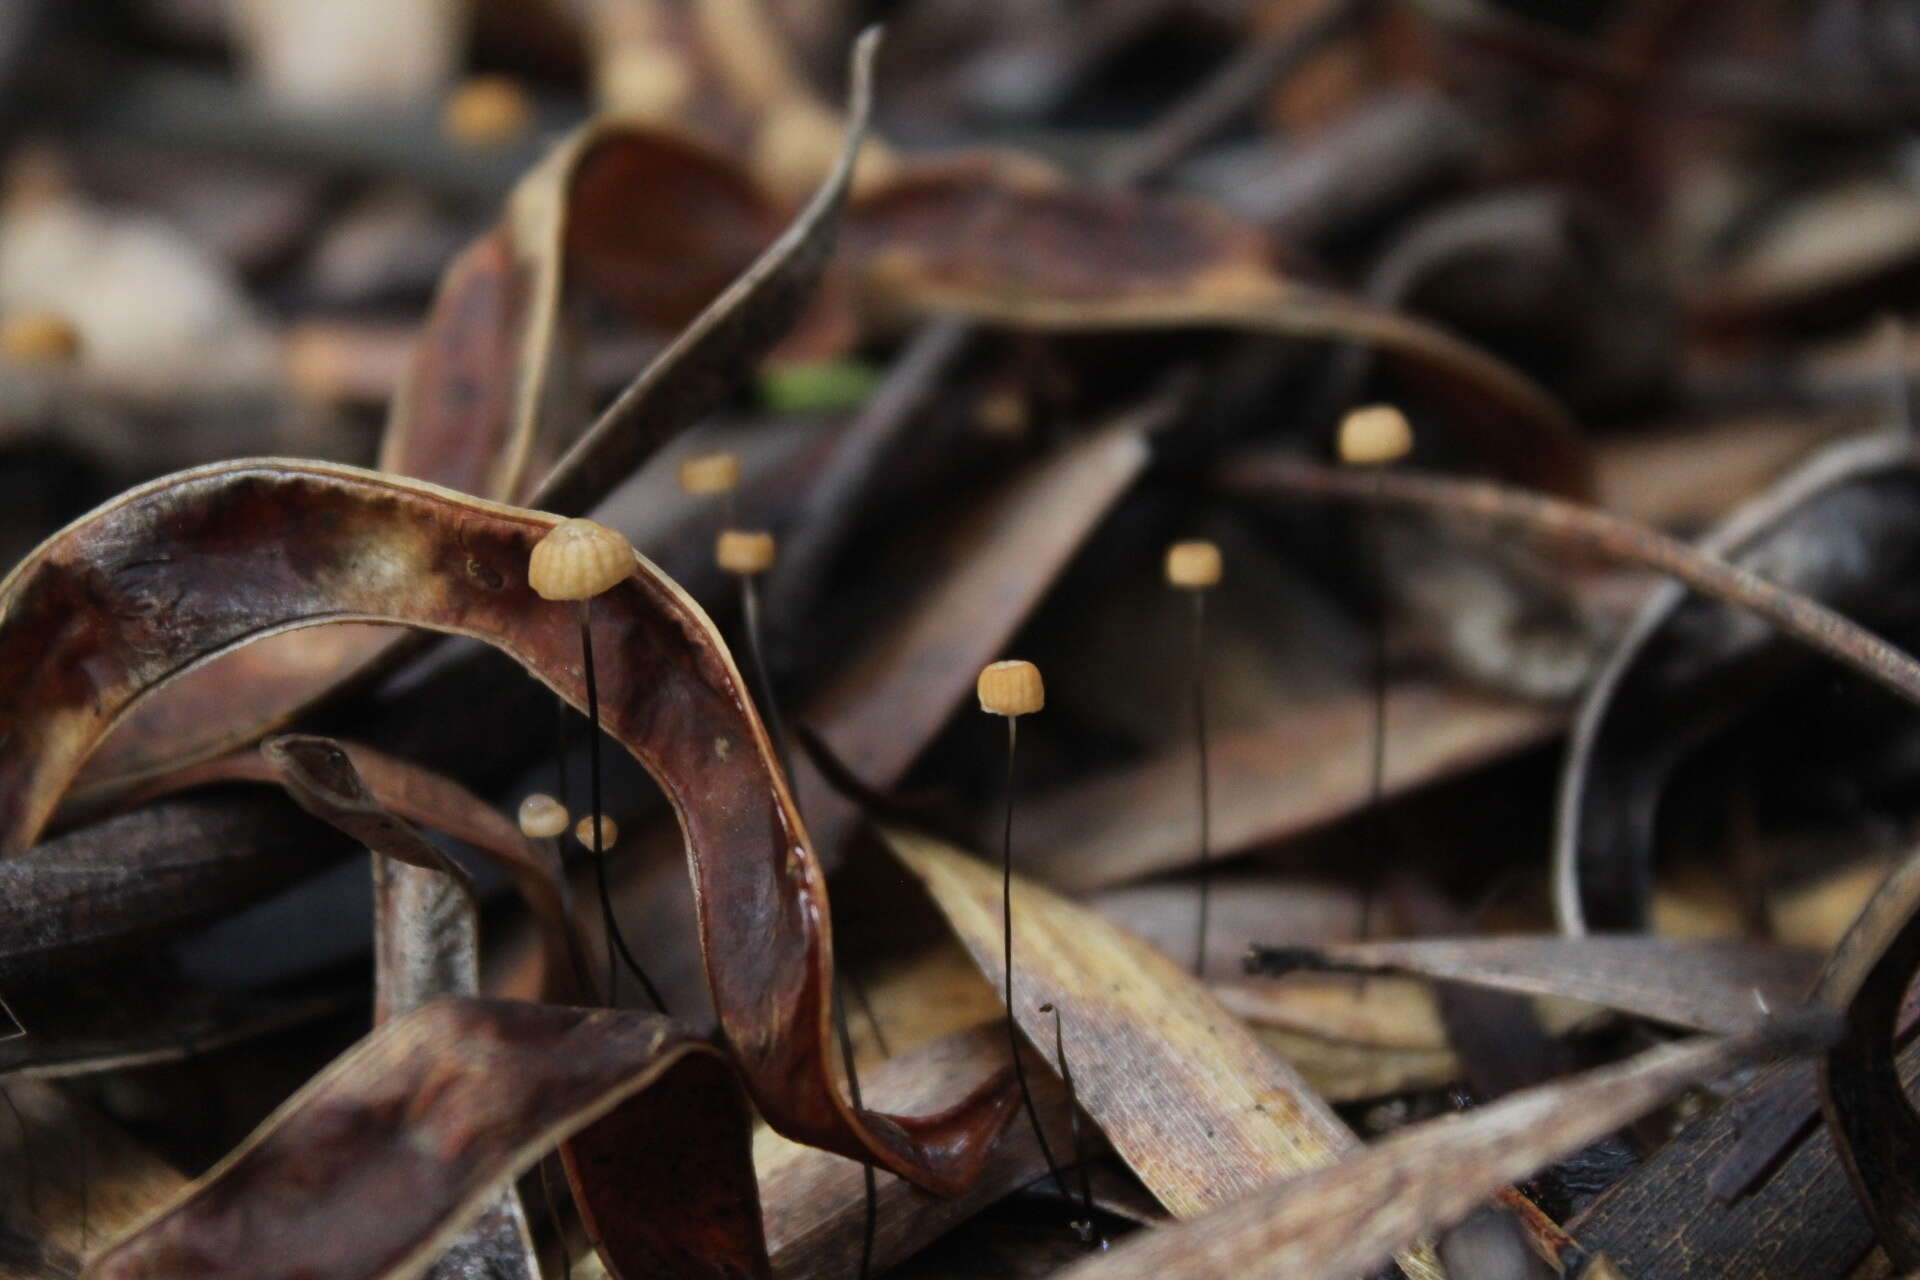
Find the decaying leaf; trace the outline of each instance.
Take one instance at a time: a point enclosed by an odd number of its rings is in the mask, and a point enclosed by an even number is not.
[[[250,1139],[174,1201],[97,1258],[88,1274],[104,1278],[156,1275],[345,1277],[418,1276],[503,1185],[533,1165],[554,1142],[656,1086],[671,1093],[677,1109],[697,1115],[707,1139],[698,1149],[670,1148],[648,1153],[646,1188],[664,1223],[700,1226],[714,1251],[709,1257],[671,1256],[675,1274],[725,1276],[763,1274],[764,1256],[748,1150],[747,1116],[725,1059],[660,1016],[452,998],[431,1003],[379,1027],[290,1098]]]
[[[78,1275],[83,1262],[106,1243],[172,1199],[187,1183],[183,1176],[92,1109],[48,1083],[12,1077],[0,1081],[0,1157],[7,1176],[0,1180],[0,1279],[35,1280]]]
[[[392,412],[381,458],[382,469],[503,501],[532,502],[567,515],[581,514],[673,436],[716,406],[798,317],[825,267],[869,113],[873,37],[854,53],[852,102],[835,161],[810,201],[776,237],[780,221],[722,162],[676,136],[606,122],[591,124],[563,142],[515,189],[502,225],[467,250],[451,267]],[[105,797],[168,768],[220,754],[284,723],[330,689],[393,651],[390,633],[360,628],[288,639],[202,674],[182,673],[185,685],[117,728],[90,766],[83,794]],[[583,274],[616,294],[632,314],[682,332],[590,426],[570,441],[580,410],[559,393],[563,282]],[[708,238],[692,253],[663,246],[660,233],[682,227],[707,238],[734,233],[719,253]],[[732,220],[688,213],[717,195],[733,202]],[[636,224],[635,204],[664,216]],[[639,277],[622,262],[669,271]]]
[[[1816,958],[1807,952],[1768,945],[1733,942],[1689,943],[1649,937],[1593,936],[1586,937],[1424,938],[1404,941],[1333,943],[1302,947],[1254,948],[1247,967],[1274,974],[1298,967],[1400,973],[1588,1002],[1694,1030],[1728,1034],[1751,1027],[1774,1009],[1789,1007],[1804,995],[1815,971]]]
[[[374,620],[475,637],[505,651],[577,707],[585,701],[573,609],[539,599],[525,583],[527,556],[555,519],[352,468],[262,460],[203,468],[132,491],[44,545],[0,585],[0,664],[30,676],[7,690],[0,715],[13,731],[0,747],[0,849],[16,851],[30,844],[89,751],[128,708],[181,670],[257,636],[340,620]],[[1007,1092],[978,1095],[937,1116],[869,1122],[846,1102],[831,1065],[826,888],[766,736],[725,647],[702,612],[673,584],[637,556],[634,576],[596,601],[602,723],[662,784],[686,833],[712,998],[761,1112],[787,1135],[856,1157],[872,1153],[900,1175],[948,1192],[967,1185],[1011,1111]],[[295,537],[263,541],[261,531],[291,528]]]
[[[798,1146],[764,1130],[756,1137],[755,1150],[774,1276],[813,1280],[857,1276],[864,1216],[863,1182],[860,1167],[809,1147]],[[1010,1127],[976,1182],[958,1198],[931,1197],[894,1178],[880,1181],[874,1264],[881,1269],[909,1257],[933,1239],[1017,1189],[1045,1177],[1047,1169],[1030,1128]],[[874,1105],[913,1112],[975,1088],[984,1080],[1008,1073],[1006,1037],[1000,1025],[980,1026],[931,1041],[861,1072],[863,1096]],[[1042,1056],[1032,1055],[1026,1069],[1050,1144],[1055,1151],[1072,1151],[1065,1096]]]
[[[971,689],[977,669],[995,656],[1063,567],[1148,463],[1149,449],[1143,433],[1161,410],[1154,407],[1126,416],[1033,468],[1023,480],[982,506],[954,533],[954,571],[943,577],[841,675],[810,708],[808,721],[842,764],[868,786],[884,788],[896,783]],[[854,815],[848,802],[826,788],[803,783],[803,799],[828,847]]]
[[[1287,1064],[1262,1046],[1186,972],[1092,913],[1016,877],[1013,904],[1021,997],[1012,1014],[1034,1044],[1051,1043],[1052,1020],[1038,1011],[1043,1003],[1062,1010],[1081,1103],[1118,1153],[1175,1217],[1194,1218],[1251,1193],[1269,1180],[1335,1163],[1358,1148],[1358,1140]],[[983,863],[926,837],[896,830],[887,833],[891,849],[921,880],[987,977],[1001,983],[1000,878]],[[1417,1249],[1399,1259],[1410,1276],[1437,1275],[1431,1255]]]
[[[286,770],[302,760],[313,785],[351,787],[335,794],[356,796],[392,817],[408,820],[463,841],[507,877],[532,914],[540,936],[542,969],[536,985],[554,999],[590,990],[579,931],[572,923],[561,866],[544,858],[540,847],[524,839],[514,822],[461,785],[426,768],[366,746],[284,734],[264,744],[262,751],[243,751],[168,772],[130,794],[131,801],[226,780],[286,781]],[[447,864],[431,847],[418,853],[415,865],[433,869]],[[389,830],[379,818],[372,818],[378,831]],[[0,875],[11,864],[0,861]]]
[[[1481,1200],[1657,1106],[1685,1088],[1756,1060],[1815,1047],[1832,1031],[1831,1018],[1817,1013],[1722,1039],[1702,1039],[1650,1050],[1636,1058],[1556,1084],[1536,1087],[1471,1113],[1427,1122],[1328,1168],[1287,1178],[1205,1217],[1147,1234],[1105,1259],[1089,1261],[1067,1274],[1088,1278],[1236,1276],[1338,1280],[1384,1263],[1393,1250],[1466,1216]]]
[[[441,997],[473,997],[479,995],[479,918],[473,884],[465,870],[403,822],[382,810],[340,746],[324,738],[282,736],[263,744],[263,753],[301,806],[365,845],[371,856],[374,896],[375,1025],[379,1025]],[[505,1280],[538,1277],[539,1267],[519,1192],[510,1185],[499,1192],[473,1223],[448,1240],[429,1273],[438,1280],[457,1280],[476,1271]]]
[[[1691,595],[1679,584],[1664,584],[1649,597],[1590,685],[1573,725],[1560,781],[1555,840],[1556,909],[1567,927],[1637,928],[1645,924],[1651,896],[1654,816],[1667,780],[1687,752],[1726,723],[1731,710],[1712,692],[1741,677],[1778,681],[1784,646],[1750,617]],[[1699,543],[1700,548],[1865,619],[1898,617],[1898,593],[1886,592],[1881,578],[1914,554],[1914,444],[1903,435],[1883,433],[1840,442],[1822,450],[1718,524]]]
[[[1896,1030],[1906,993],[1920,962],[1920,855],[1911,856],[1888,875],[1833,953],[1812,999],[1846,1011],[1846,1033],[1829,1049],[1821,1065],[1823,1111],[1856,1192],[1874,1224],[1876,1237],[1894,1263],[1909,1270],[1920,1264],[1920,1197],[1912,1175],[1920,1163],[1920,1121],[1899,1071]]]
[[[1368,799],[1365,743],[1371,724],[1371,694],[1359,691],[1298,710],[1280,727],[1220,734],[1210,745],[1215,853],[1233,853],[1298,834],[1350,813]],[[1100,888],[1186,865],[1194,858],[1191,785],[1194,765],[1192,749],[1183,747],[1135,768],[1090,780],[1033,804],[1024,821],[1035,842],[1034,865],[1049,882],[1074,891]],[[1418,681],[1397,684],[1389,691],[1394,711],[1393,769],[1387,786],[1394,795],[1544,740],[1559,720],[1555,711]]]

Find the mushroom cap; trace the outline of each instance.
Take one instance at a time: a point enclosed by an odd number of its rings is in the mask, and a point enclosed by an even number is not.
[[[19,364],[62,364],[70,362],[80,353],[81,341],[77,329],[65,317],[51,311],[28,311],[10,315],[0,322],[0,355]]]
[[[1377,404],[1356,408],[1347,414],[1339,426],[1338,451],[1341,461],[1350,465],[1378,465],[1398,460],[1410,452],[1413,446],[1413,435],[1405,415],[1393,405]]]
[[[681,462],[678,472],[679,487],[687,494],[701,496],[719,495],[733,491],[739,485],[740,469],[737,455],[727,452],[715,452],[690,456]]]
[[[599,848],[603,851],[617,844],[619,837],[619,830],[616,822],[610,816],[600,815],[600,826],[603,839]],[[595,847],[594,843],[593,814],[580,818],[575,827],[574,833],[577,840],[590,849]]]
[[[502,75],[475,76],[458,86],[446,100],[442,113],[442,127],[449,138],[459,145],[478,147],[501,146],[515,141],[525,135],[532,125],[533,109],[528,93],[518,80]]]
[[[570,825],[570,816],[566,807],[552,796],[544,793],[527,795],[518,808],[518,824],[523,835],[530,839],[544,839],[556,837],[564,833]]]
[[[598,596],[631,575],[636,567],[636,552],[625,536],[588,518],[573,518],[562,521],[537,543],[531,554],[528,569],[528,583],[536,593],[547,600],[582,600]]]
[[[721,532],[716,542],[716,561],[722,570],[735,575],[755,575],[769,570],[775,563],[777,555],[777,544],[772,534],[764,531],[728,529]]]
[[[1172,586],[1195,590],[1210,588],[1218,584],[1222,576],[1222,557],[1217,545],[1208,540],[1191,540],[1172,543],[1166,552],[1165,571],[1167,580]]]
[[[992,714],[1013,717],[1034,713],[1042,709],[1045,701],[1044,684],[1038,668],[1030,662],[1022,660],[1003,660],[991,664],[982,669],[977,682],[977,691],[982,711]]]

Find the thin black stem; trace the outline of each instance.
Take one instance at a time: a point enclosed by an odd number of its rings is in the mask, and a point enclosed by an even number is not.
[[[870,1275],[877,1228],[877,1181],[875,1169],[871,1163],[862,1161],[865,1208],[861,1257],[858,1275],[863,1280]],[[835,1003],[835,1025],[848,1079],[850,1096],[856,1111],[864,1111],[864,1103],[845,1008],[844,989]]]
[[[604,931],[607,941],[607,998],[609,1007],[617,1007],[617,969],[614,958],[616,953],[640,983],[656,1010],[664,1014],[667,1009],[657,989],[629,949],[612,906],[603,843],[601,736],[596,668],[593,654],[590,621],[590,601],[580,601],[578,618],[581,637],[590,729],[589,748],[589,795],[593,854]]]
[[[1206,689],[1206,591],[1192,591],[1194,606],[1193,652],[1193,706],[1197,753],[1197,786],[1199,817],[1199,892],[1194,965],[1195,977],[1204,976],[1210,915],[1211,873],[1211,823],[1209,741]]]
[[[1360,865],[1363,879],[1359,936],[1363,941],[1371,936],[1375,897],[1374,873],[1379,864],[1383,835],[1381,818],[1386,762],[1387,654],[1386,560],[1377,513],[1369,513],[1368,528],[1375,594],[1372,606],[1372,642],[1370,680],[1372,699],[1369,770],[1362,833],[1366,845]],[[1380,476],[1375,475],[1376,495]]]
[[[1085,1153],[1075,1084],[1064,1048],[1062,1016],[1056,1005],[1050,1009],[1054,1016],[1056,1060],[1067,1095],[1075,1164],[1078,1168],[1083,1209],[1083,1221],[1076,1225],[1085,1243],[1094,1243],[1094,1207],[1089,1164]]]
[[[1007,759],[1003,837],[1003,957],[1005,1000],[1008,1012],[1008,1034],[1012,1063],[1024,1107],[1044,1159],[1062,1198],[1071,1201],[1071,1195],[1045,1135],[1028,1084],[1021,1052],[1019,1024],[1014,1001],[1013,926],[1011,902],[1012,882],[1012,843],[1017,717],[1007,715]]]
[[[775,751],[790,788],[794,785],[787,734],[765,658],[756,575],[740,574],[743,625],[749,657]],[[834,1018],[854,1109],[865,1110],[846,1012],[845,990],[850,986],[856,992],[883,1052],[887,1051],[871,1006],[857,981],[844,972],[836,975],[836,985],[841,988],[834,1005]],[[877,1228],[877,1177],[872,1163],[862,1162],[865,1206],[861,1259],[858,1275],[863,1280],[870,1275]],[[732,493],[727,494],[729,528],[733,522]]]
[[[756,575],[742,574],[740,578],[743,622],[749,655],[774,750],[790,788],[793,781],[787,734],[782,714],[775,696],[765,658]]]

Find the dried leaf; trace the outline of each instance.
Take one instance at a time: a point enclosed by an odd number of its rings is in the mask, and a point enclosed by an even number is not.
[[[1487,353],[1421,320],[1289,279],[1276,266],[1262,236],[1207,207],[1173,199],[1073,186],[1022,159],[988,154],[902,164],[890,180],[850,204],[845,234],[862,301],[877,314],[959,314],[977,321],[1042,332],[1217,328],[1289,338],[1355,342],[1381,349],[1448,389],[1462,410],[1449,416],[1493,469],[1545,489],[1583,497],[1593,489],[1592,465],[1575,426],[1562,408],[1532,382]]]
[[[178,1194],[187,1179],[89,1107],[49,1083],[11,1078],[0,1083],[0,1160],[8,1175],[0,1181],[0,1280],[36,1280],[78,1274],[80,1265],[92,1252]]]
[[[1723,1163],[1734,1155],[1755,1112],[1754,1103],[1807,1064],[1781,1064],[1764,1072],[1732,1099],[1699,1118],[1566,1225],[1590,1252],[1613,1259],[1624,1275],[1699,1280],[1735,1275],[1789,1275],[1814,1280],[1841,1280],[1873,1245],[1874,1235],[1824,1126],[1797,1144],[1790,1142],[1777,1170],[1753,1193],[1728,1204],[1705,1194]],[[1901,1057],[1901,1071],[1910,1086],[1920,1080],[1920,1050],[1909,1048]]]
[[[1431,1121],[1395,1135],[1335,1166],[1280,1181],[1200,1219],[1154,1232],[1065,1274],[1085,1278],[1237,1276],[1335,1280],[1364,1273],[1386,1262],[1392,1251],[1462,1218],[1495,1192],[1653,1109],[1689,1086],[1781,1052],[1804,1051],[1831,1027],[1829,1018],[1817,1016],[1772,1024],[1731,1038],[1693,1040],[1648,1051],[1621,1064],[1525,1091],[1471,1113]]]
[[[744,1104],[720,1053],[656,1015],[447,998],[422,1007],[377,1029],[297,1092],[241,1146],[166,1208],[97,1258],[88,1274],[104,1279],[153,1275],[346,1277],[419,1276],[504,1185],[533,1166],[554,1140],[659,1087],[679,1110],[697,1115],[707,1140],[698,1147],[650,1151],[646,1189],[663,1221],[681,1228],[697,1223],[714,1249],[709,1257],[674,1257],[675,1275],[764,1275]]]
[[[722,253],[710,239],[729,223],[710,209],[715,192],[754,202],[727,164],[676,137],[605,121],[589,125],[556,148],[515,190],[506,220],[452,265],[393,410],[381,458],[382,468],[504,501],[530,501],[567,515],[582,514],[668,441],[717,405],[792,325],[816,286],[830,252],[870,105],[870,66],[878,38],[868,37],[854,52],[851,111],[836,163],[810,201],[770,245],[778,215],[756,204]],[[82,793],[97,802],[161,771],[232,750],[288,720],[343,681],[395,653],[390,633],[356,629],[280,641],[200,674],[184,673],[181,687],[119,725],[90,766]],[[563,282],[583,275],[614,291],[632,313],[665,326],[686,323],[685,331],[569,447],[562,438],[572,419],[556,405]],[[661,229],[690,228],[704,239],[698,251],[672,251]],[[679,278],[637,277],[633,262],[664,266]],[[665,212],[666,219],[635,223],[635,207]]]
[[[464,841],[507,877],[532,914],[540,935],[542,968],[535,985],[550,998],[566,1000],[587,990],[586,951],[570,913],[564,870],[557,859],[542,858],[540,846],[526,841],[513,821],[461,785],[424,767],[360,744],[286,735],[263,744],[263,751],[244,751],[166,773],[128,794],[127,803],[139,804],[154,796],[226,780],[282,781],[282,763],[268,759],[274,744],[324,743],[344,753],[346,769],[360,776],[367,801],[395,816]],[[444,866],[438,851],[430,846],[419,854],[430,869]],[[337,762],[323,772],[336,780],[344,777]],[[10,864],[0,861],[0,877]]]
[[[1294,711],[1282,725],[1221,735],[1210,743],[1214,853],[1225,854],[1269,844],[1320,826],[1356,810],[1368,799],[1366,737],[1371,730],[1372,694],[1359,690]],[[1023,813],[1023,826],[1034,842],[1033,867],[1051,883],[1075,892],[1115,885],[1190,864],[1195,856],[1192,801],[1193,749],[1181,746],[1139,766],[1087,781],[1036,802]],[[1543,741],[1559,722],[1553,710],[1410,680],[1391,688],[1393,764],[1386,794],[1398,794]]]
[[[1689,690],[1784,644],[1744,614],[1693,596],[1679,583],[1666,583],[1649,597],[1592,681],[1576,716],[1560,780],[1554,848],[1556,908],[1564,926],[1644,927],[1649,907],[1652,857],[1651,808],[1697,729],[1679,733],[1676,726],[1704,715],[1687,701]],[[1902,537],[1896,525],[1911,525],[1914,449],[1906,437],[1882,434],[1844,441],[1822,450],[1727,517],[1699,542],[1701,550],[1753,568],[1781,585],[1872,614],[1885,565],[1901,558],[1892,548],[1869,551],[1862,540]]]
[[[375,1025],[380,1025],[442,996],[475,997],[479,991],[479,920],[473,886],[465,871],[403,822],[380,808],[340,745],[324,738],[281,736],[263,744],[262,752],[301,806],[362,843],[371,854],[374,892]],[[502,1280],[538,1276],[540,1268],[518,1191],[509,1185],[497,1194],[475,1222],[447,1241],[430,1273],[441,1280],[455,1280],[478,1272]]]
[[[277,796],[228,795],[172,799],[65,833],[0,862],[0,975],[15,981],[50,974],[68,963],[163,940],[264,897],[298,875],[315,871],[348,852],[348,843]]]
[[[863,1178],[860,1167],[822,1152],[793,1144],[764,1130],[756,1137],[755,1148],[769,1249],[775,1277],[857,1277],[865,1215]],[[1015,1125],[998,1144],[978,1179],[961,1197],[932,1198],[895,1179],[880,1181],[873,1265],[880,1270],[905,1260],[943,1233],[1046,1174],[1046,1166],[1030,1128]],[[874,1105],[916,1111],[1008,1073],[1005,1029],[997,1023],[936,1039],[861,1072],[863,1096]],[[1050,1144],[1056,1152],[1073,1150],[1064,1091],[1040,1054],[1028,1059],[1027,1072]]]
[[[524,582],[529,552],[555,519],[352,468],[264,460],[203,468],[132,491],[47,542],[0,584],[0,666],[23,675],[0,694],[0,851],[29,845],[88,752],[124,710],[181,670],[255,636],[346,619],[370,619],[471,636],[503,650],[578,707],[585,700],[574,609],[538,599]],[[1013,1101],[1007,1093],[977,1096],[936,1117],[867,1119],[845,1101],[834,1072],[827,999],[832,977],[823,931],[829,913],[824,882],[767,740],[725,647],[708,620],[678,588],[637,557],[635,575],[594,602],[603,727],[652,773],[673,803],[686,837],[713,1000],[760,1109],[782,1133],[857,1158],[871,1154],[896,1172],[936,1190],[959,1190],[979,1168]]]
[[[1164,409],[1153,406],[1126,416],[1041,463],[978,508],[952,535],[952,552],[940,559],[954,566],[851,663],[844,673],[809,707],[808,721],[840,762],[866,785],[883,789],[895,784],[970,692],[978,669],[995,656],[1072,556],[1144,470],[1150,456],[1144,433]],[[803,799],[827,848],[854,818],[850,804],[803,772]]]
[[[1920,1265],[1920,1200],[1910,1174],[1920,1161],[1920,1122],[1898,1068],[1896,1029],[1906,993],[1920,962],[1920,854],[1915,854],[1889,874],[1835,950],[1812,999],[1846,1012],[1846,1033],[1829,1049],[1821,1066],[1822,1107],[1838,1151],[1886,1255],[1905,1271]]]
[[[1051,1020],[1038,1007],[1050,1003],[1065,1016],[1080,1104],[1135,1173],[1176,1217],[1195,1218],[1250,1193],[1273,1178],[1333,1164],[1358,1148],[1357,1139],[1287,1064],[1265,1049],[1191,977],[1174,963],[1096,916],[1029,882],[1016,880],[1013,904],[1021,999],[1013,1014],[1033,1043],[1051,1043]],[[987,977],[1001,983],[1000,877],[987,865],[926,837],[894,829],[886,834],[894,853],[919,877]],[[1399,1259],[1410,1276],[1437,1275],[1430,1253],[1417,1249]]]
[[[1335,943],[1304,947],[1256,947],[1247,964],[1270,974],[1300,967],[1395,973],[1466,983],[1508,991],[1585,1001],[1694,1030],[1726,1034],[1750,1028],[1771,1009],[1789,1007],[1804,995],[1815,972],[1815,957],[1804,951],[1763,944],[1735,942],[1688,942],[1650,937],[1594,936],[1586,937],[1421,938],[1407,941]]]

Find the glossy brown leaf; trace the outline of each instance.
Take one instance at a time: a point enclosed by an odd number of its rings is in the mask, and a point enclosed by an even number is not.
[[[89,751],[116,718],[179,670],[259,635],[341,620],[370,619],[479,638],[504,651],[577,706],[585,701],[574,609],[540,600],[525,583],[527,556],[555,519],[352,468],[264,460],[202,468],[130,492],[40,547],[0,587],[0,664],[25,676],[0,695],[0,849],[16,851],[30,844]],[[594,602],[603,726],[653,774],[674,805],[686,836],[713,1001],[761,1111],[785,1134],[856,1158],[871,1155],[902,1175],[935,1189],[956,1190],[972,1179],[1010,1110],[1006,1093],[976,1095],[942,1115],[868,1121],[843,1098],[833,1071],[827,993],[832,988],[825,884],[766,737],[724,645],[699,607],[643,560],[631,578]]]
[[[1253,1192],[1272,1179],[1337,1163],[1360,1147],[1357,1138],[1286,1063],[1266,1049],[1187,972],[1088,910],[1016,877],[1013,898],[1019,998],[1013,1015],[1034,1044],[1051,1044],[1052,1020],[1039,1007],[1050,1003],[1065,1016],[1080,1104],[1143,1182],[1177,1218],[1196,1218]],[[894,853],[918,877],[990,981],[1003,982],[1000,874],[969,856],[925,837],[895,829],[887,834]],[[1415,1249],[1399,1259],[1410,1276],[1439,1275],[1429,1253]]]
[[[655,1088],[672,1091],[679,1110],[698,1116],[706,1141],[698,1147],[647,1152],[647,1185],[659,1213],[703,1224],[714,1252],[705,1258],[671,1257],[675,1275],[732,1276],[765,1274],[744,1106],[722,1054],[659,1016],[469,999],[444,999],[382,1025],[308,1083],[242,1145],[171,1204],[97,1258],[87,1274],[104,1278],[168,1275],[274,1277],[418,1276],[503,1185],[533,1166],[553,1142]]]

